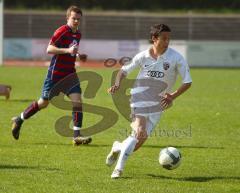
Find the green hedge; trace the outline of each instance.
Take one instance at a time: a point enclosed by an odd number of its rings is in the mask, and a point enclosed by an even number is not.
[[[40,1],[28,0],[5,0],[5,8],[27,8],[36,9],[40,8],[40,9],[44,8],[49,9],[47,8],[65,9],[72,4],[78,5],[86,9],[101,9],[106,10],[110,9],[119,10],[144,10],[175,9],[196,9],[198,10],[205,9],[203,10],[210,9],[216,10],[221,9],[227,9],[240,10],[240,0],[115,0],[117,1],[109,0],[60,0],[62,1],[56,0],[45,0]]]

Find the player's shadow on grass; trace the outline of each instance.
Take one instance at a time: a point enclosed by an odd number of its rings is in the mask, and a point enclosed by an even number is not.
[[[125,179],[133,179],[133,177],[127,176],[123,176],[118,180]]]
[[[31,145],[48,146],[48,145],[51,146],[74,146],[70,143],[62,143],[58,142],[60,143],[54,142],[56,143],[52,142],[40,142],[36,143],[30,143]],[[113,146],[109,144],[110,145],[104,144],[83,144],[79,146],[83,147],[87,147],[92,148],[90,147],[94,148],[105,147],[109,147]]]
[[[229,177],[225,176],[215,176],[205,177],[201,176],[191,177],[182,177],[184,178],[171,177],[159,175],[151,174],[147,174],[147,176],[153,177],[153,178],[173,180],[182,181],[200,182],[207,182],[213,180],[240,180],[240,177],[230,176]]]
[[[10,169],[17,170],[15,169],[20,170],[18,169],[22,170],[20,169],[27,170],[39,170],[54,171],[60,171],[60,169],[56,168],[48,168],[39,166],[35,166],[19,165],[9,165],[3,164],[5,165],[0,165],[0,170],[8,170]]]
[[[32,102],[36,99],[11,99],[7,100],[3,99],[0,99],[0,101],[5,101],[9,103],[10,102],[29,102],[27,103]]]
[[[183,148],[189,148],[189,149],[193,148],[200,149],[204,148],[211,149],[224,149],[224,147],[209,146],[180,146],[172,144],[173,145],[166,145],[169,146],[170,146],[181,149],[181,148],[185,149]],[[165,148],[166,146],[165,144],[165,146],[153,145],[145,145],[142,147],[149,148],[159,148],[157,149]]]

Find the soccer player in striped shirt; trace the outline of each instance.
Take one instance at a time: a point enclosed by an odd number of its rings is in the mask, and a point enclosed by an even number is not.
[[[43,87],[42,91],[42,95],[39,100],[34,102],[27,108],[18,116],[13,118],[12,133],[13,137],[17,140],[19,137],[21,127],[24,121],[29,118],[35,114],[39,111],[47,107],[50,99],[55,96],[50,96],[51,89],[61,80],[70,75],[75,74],[76,71],[75,66],[76,56],[79,55],[81,61],[86,61],[87,56],[83,54],[81,56],[78,52],[78,48],[81,37],[81,34],[79,30],[80,20],[82,16],[82,12],[80,8],[76,6],[70,6],[67,11],[66,16],[67,20],[67,24],[60,27],[56,30],[51,39],[47,48],[47,54],[53,54],[51,61]],[[79,84],[77,84],[65,93],[70,99],[73,103],[73,110],[72,114],[73,120],[73,144],[76,145],[83,144],[87,144],[91,142],[91,138],[81,136],[80,129],[82,125],[82,121],[83,117],[82,109],[81,90],[79,80],[77,80]]]

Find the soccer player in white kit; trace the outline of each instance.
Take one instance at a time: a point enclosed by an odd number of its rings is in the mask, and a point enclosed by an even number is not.
[[[117,161],[115,168],[110,178],[119,178],[122,174],[125,162],[130,154],[138,149],[146,140],[158,122],[164,110],[165,109],[171,106],[173,101],[187,90],[191,85],[192,81],[189,70],[188,64],[180,53],[173,49],[168,47],[170,39],[170,28],[164,24],[159,24],[151,27],[150,35],[152,46],[148,49],[137,54],[128,65],[124,65],[118,73],[116,77],[115,84],[109,88],[108,92],[113,94],[120,88],[121,80],[129,74],[133,69],[140,68],[134,87],[131,91],[131,100],[130,104],[132,111],[132,121],[131,125],[132,131],[131,135],[121,142],[117,141],[114,142],[111,150],[106,159],[106,163],[109,167]],[[178,74],[182,77],[182,85],[174,91],[171,90],[174,85]]]

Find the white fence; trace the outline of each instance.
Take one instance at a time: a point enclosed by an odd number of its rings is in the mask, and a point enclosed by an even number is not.
[[[175,40],[170,42],[172,43],[169,45],[177,50],[187,59],[190,66],[201,67],[240,67],[240,42],[226,41],[177,41]],[[137,53],[145,49],[151,45],[146,41],[139,40],[139,41],[110,40],[82,40],[80,44],[80,52],[88,54],[89,59],[96,60],[104,60],[108,58],[114,58],[118,59],[122,57],[133,57]],[[4,40],[4,59],[8,59],[41,60],[46,60],[50,59],[50,56],[46,54],[46,48],[48,44],[49,40],[47,39],[34,39],[8,38]]]

